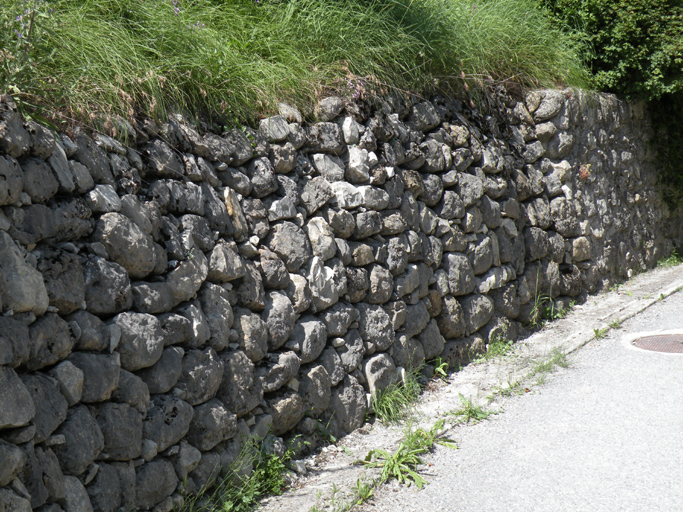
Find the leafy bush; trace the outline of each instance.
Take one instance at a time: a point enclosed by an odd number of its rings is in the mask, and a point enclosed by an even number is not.
[[[630,97],[650,100],[683,91],[683,5],[680,0],[541,0],[542,5],[547,8],[557,23],[573,32],[575,38],[584,45],[584,55],[588,58],[597,88],[626,95]]]

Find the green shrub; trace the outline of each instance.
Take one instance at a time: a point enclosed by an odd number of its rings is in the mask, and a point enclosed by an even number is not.
[[[589,61],[597,88],[626,95],[630,97],[651,100],[683,90],[683,5],[680,0],[541,0],[542,5],[546,7],[559,25],[569,29],[584,46],[584,54]]]

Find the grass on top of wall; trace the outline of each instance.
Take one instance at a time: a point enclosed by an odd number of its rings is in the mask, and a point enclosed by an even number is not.
[[[267,0],[4,0],[0,9],[0,88],[11,92],[30,111],[42,106],[45,117],[54,117],[56,112],[87,122],[113,113],[130,119],[140,114],[160,118],[170,111],[219,115],[228,122],[249,121],[255,115],[272,114],[278,101],[289,101],[305,108],[322,95],[336,93],[355,98],[392,89],[415,92],[442,90],[461,93],[467,81],[513,81],[526,86],[585,85],[588,77],[569,38],[551,26],[533,0]]]

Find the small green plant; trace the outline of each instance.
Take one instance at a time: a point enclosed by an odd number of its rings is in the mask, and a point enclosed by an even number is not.
[[[662,259],[657,262],[657,268],[668,268],[679,265],[683,262],[683,256],[675,249],[669,256]]]
[[[549,358],[534,364],[528,374],[527,379],[541,375],[545,375],[553,371],[556,367],[567,368],[569,364],[566,353],[556,348],[552,352]]]
[[[451,412],[450,414],[459,418],[462,422],[467,423],[471,422],[476,423],[483,420],[496,413],[488,410],[482,406],[474,404],[472,401],[461,394],[458,395],[463,406],[459,409]]]
[[[434,377],[440,379],[445,382],[448,380],[448,374],[447,372],[449,367],[448,363],[443,360],[439,355],[434,361]]]
[[[375,482],[369,483],[365,483],[358,479],[356,483],[355,492],[357,499],[356,504],[359,505],[372,498],[374,490],[373,486]]]
[[[202,489],[198,494],[186,500],[181,512],[246,512],[251,511],[260,498],[270,495],[280,495],[285,487],[285,475],[288,471],[286,464],[291,456],[291,451],[286,451],[282,456],[266,453],[262,441],[252,438],[245,440],[239,455],[228,469],[224,477],[216,483],[213,488]],[[245,475],[244,469],[249,467],[253,469]]]
[[[608,327],[604,327],[602,328],[595,328],[594,331],[595,338],[599,340],[604,338],[606,334],[609,329]]]
[[[617,319],[609,324],[609,327],[612,329],[620,329],[621,327],[621,320],[619,320]]]
[[[411,408],[416,402],[422,391],[422,387],[420,383],[419,378],[421,368],[417,368],[410,371],[406,371],[402,380],[393,383],[383,390],[376,392],[372,398],[372,405],[376,416],[385,424],[395,423],[406,418],[409,414]]]
[[[494,340],[489,343],[486,348],[486,352],[479,355],[473,362],[480,362],[494,359],[505,356],[513,347],[513,340],[506,340],[500,337],[495,337]]]
[[[370,468],[376,468],[381,469],[379,484],[395,478],[399,483],[414,484],[421,490],[427,482],[417,471],[419,465],[423,463],[421,456],[432,450],[435,444],[439,444],[450,447],[457,447],[453,441],[440,435],[445,427],[445,422],[442,418],[429,431],[421,428],[414,429],[410,428],[397,450],[393,454],[381,449],[371,450],[363,460],[359,462]]]

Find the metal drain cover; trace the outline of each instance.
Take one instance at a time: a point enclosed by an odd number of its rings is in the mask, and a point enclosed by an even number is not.
[[[632,341],[632,345],[638,348],[651,351],[667,353],[683,353],[683,334],[664,334],[660,335],[657,335],[641,337]]]

